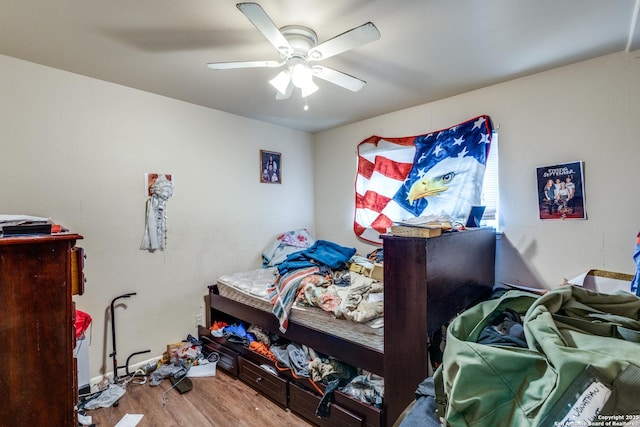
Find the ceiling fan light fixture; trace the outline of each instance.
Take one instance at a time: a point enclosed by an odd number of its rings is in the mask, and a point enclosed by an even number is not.
[[[306,86],[310,83],[312,83],[312,71],[303,63],[296,63],[292,68],[291,76],[293,84],[298,88],[302,88]]]
[[[301,96],[305,98],[312,94],[316,92],[319,88],[313,81],[309,80],[309,81],[305,86],[300,88],[301,90]]]
[[[291,67],[291,80],[294,86],[301,89],[302,97],[306,97],[316,92],[319,88],[313,81],[312,77],[313,73],[306,63],[298,62]]]
[[[285,95],[291,78],[290,74],[288,70],[283,70],[275,77],[268,82],[277,89],[280,94]]]

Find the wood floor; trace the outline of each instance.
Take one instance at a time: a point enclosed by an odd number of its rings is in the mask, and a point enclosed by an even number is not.
[[[271,401],[242,382],[219,370],[214,377],[192,378],[193,389],[181,395],[175,388],[165,392],[166,403],[163,408],[163,393],[172,386],[168,380],[164,380],[159,386],[151,387],[148,383],[144,385],[129,383],[125,394],[120,398],[118,406],[87,411],[86,415],[91,416],[94,424],[101,427],[113,427],[127,414],[143,414],[138,427],[169,427],[178,426],[201,427],[211,426],[230,427],[279,427],[288,426],[292,427],[311,426],[308,422]]]

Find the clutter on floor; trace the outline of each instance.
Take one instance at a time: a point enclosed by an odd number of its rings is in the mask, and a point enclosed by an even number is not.
[[[114,381],[108,383],[98,392],[82,397],[77,405],[80,417],[86,417],[85,411],[113,406],[117,406],[119,399],[124,395],[129,384],[145,385],[148,381],[149,386],[159,386],[166,380],[171,384],[163,393],[162,407],[166,404],[166,395],[170,390],[174,389],[181,394],[185,393],[193,389],[193,384],[189,377],[215,376],[217,363],[220,357],[217,352],[203,353],[202,343],[191,335],[188,335],[186,339],[179,343],[174,343],[167,345],[167,350],[161,359],[138,368],[132,374],[127,370],[127,376],[123,377],[114,376]],[[194,375],[190,374],[193,369]],[[128,426],[133,424],[122,424]]]
[[[197,371],[197,376],[211,376],[215,375],[216,365],[220,357],[218,353],[214,352],[205,355],[202,350],[202,342],[190,335],[188,335],[187,339],[178,345],[176,344],[171,344],[167,346],[167,351],[161,360],[165,363],[160,364],[157,369],[150,373],[150,386],[156,386],[161,384],[164,379],[169,379],[171,386],[163,394],[163,400],[162,405],[166,405],[166,393],[170,390],[175,388],[180,394],[193,390],[193,384],[188,375],[193,368]],[[202,374],[206,370],[209,375]],[[206,367],[204,371],[201,367]]]

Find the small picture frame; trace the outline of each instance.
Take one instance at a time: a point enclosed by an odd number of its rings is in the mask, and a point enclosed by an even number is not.
[[[281,184],[282,182],[282,155],[281,153],[263,150],[260,150],[260,183]]]

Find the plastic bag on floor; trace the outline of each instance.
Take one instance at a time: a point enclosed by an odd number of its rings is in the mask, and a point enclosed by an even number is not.
[[[85,403],[84,408],[90,410],[100,408],[106,408],[112,406],[116,402],[123,396],[125,392],[125,388],[121,386],[114,384],[110,384],[108,388],[104,390],[96,397],[92,399]]]

